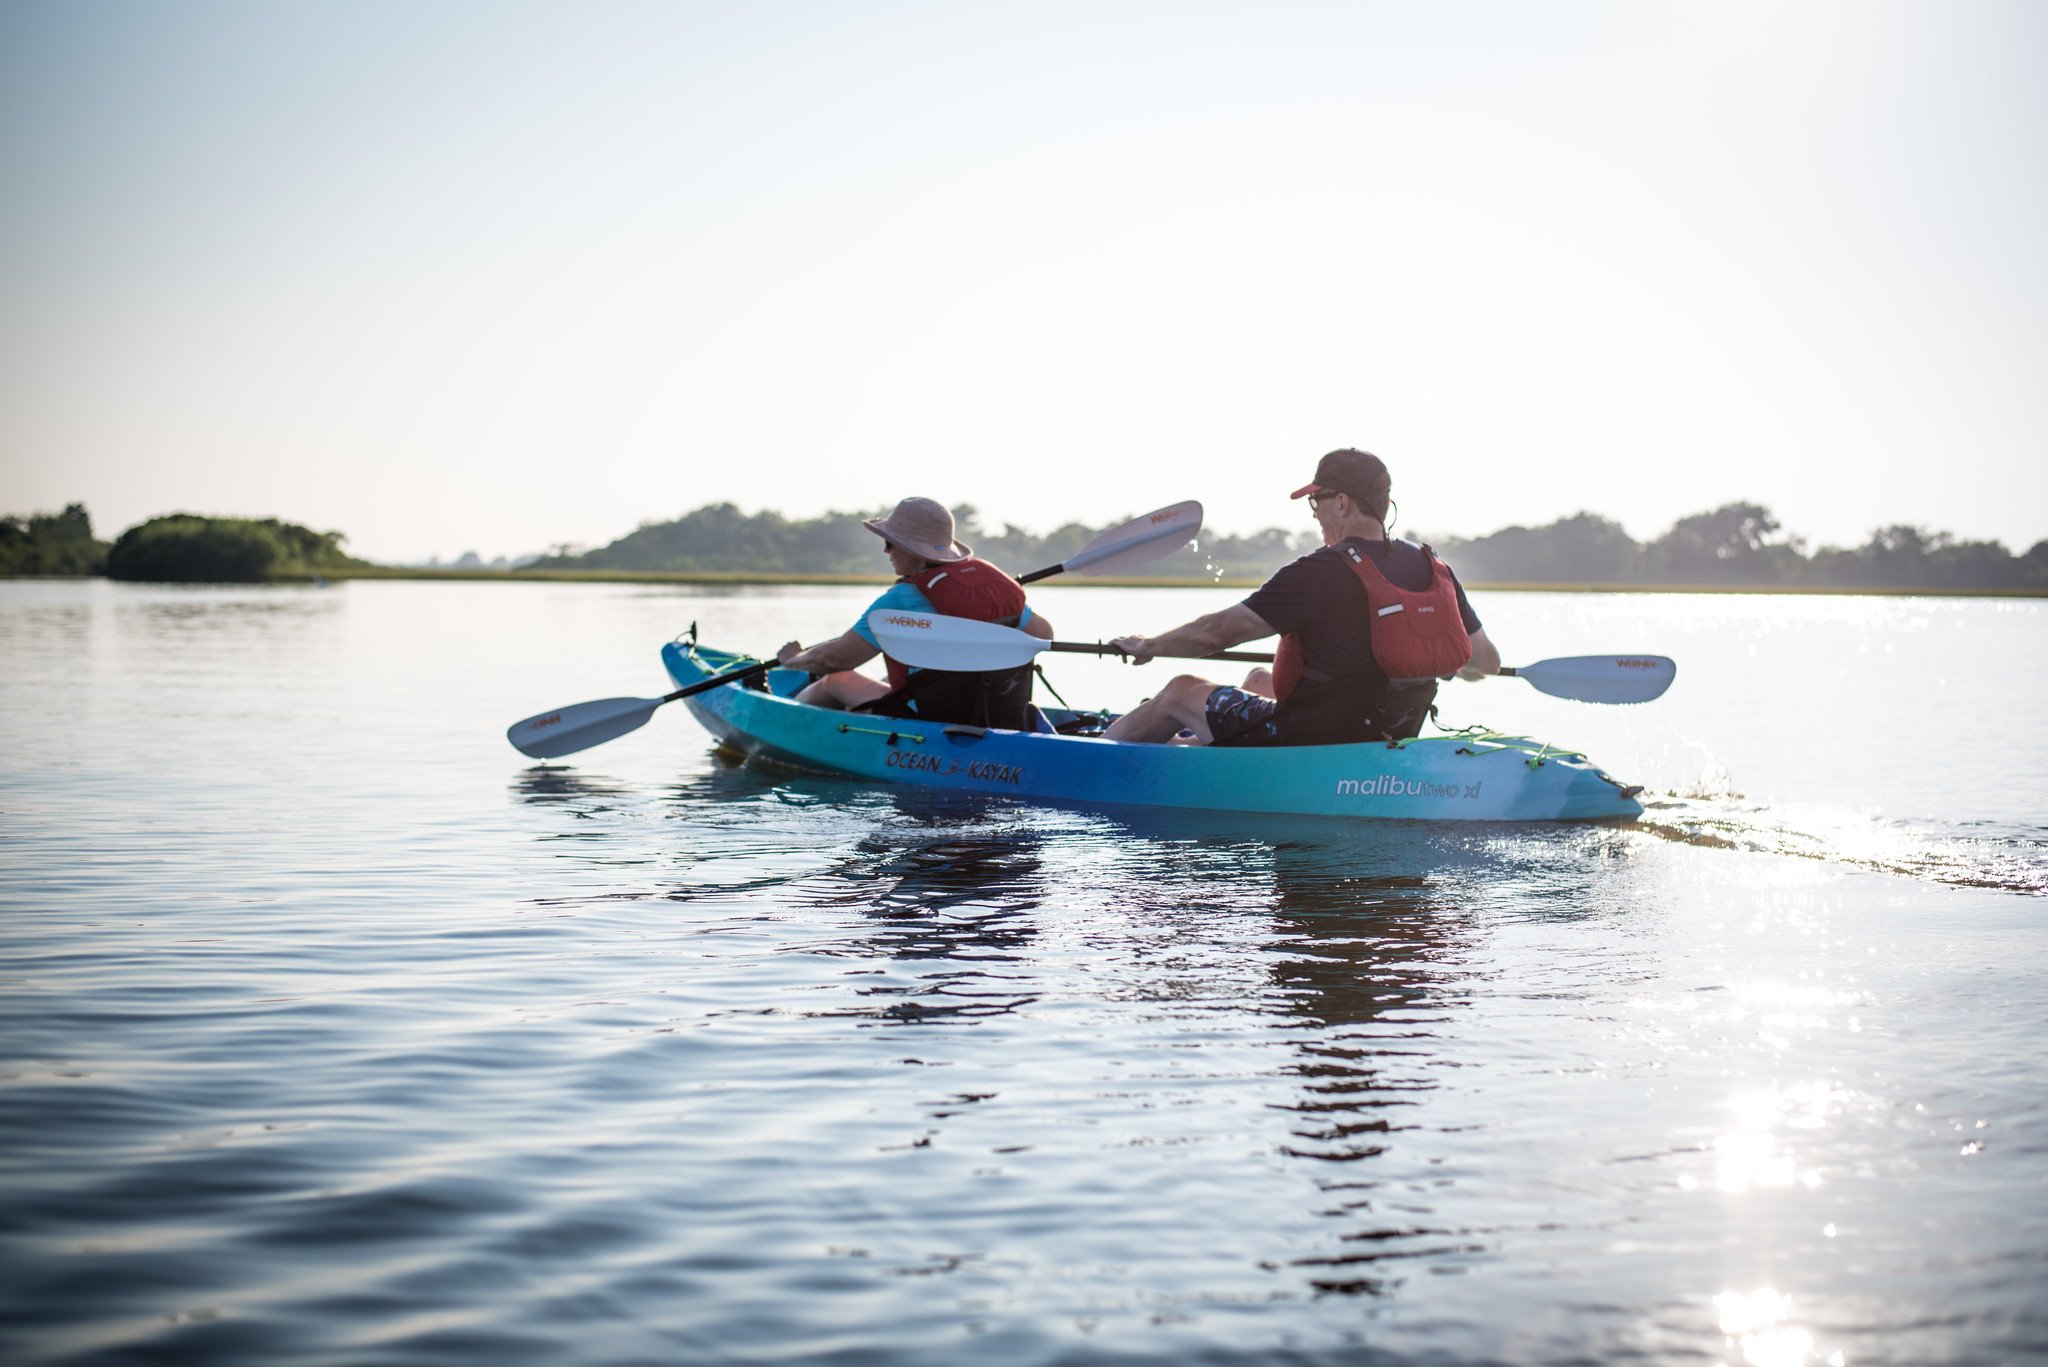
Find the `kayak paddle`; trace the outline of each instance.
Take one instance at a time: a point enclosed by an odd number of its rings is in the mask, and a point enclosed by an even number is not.
[[[756,662],[697,682],[659,698],[616,698],[586,702],[528,717],[507,729],[507,741],[529,757],[544,759],[555,758],[587,749],[642,727],[658,707],[730,682],[757,676],[774,666],[768,662]]]
[[[887,654],[911,666],[962,672],[982,672],[1019,667],[1045,651],[1116,655],[1123,654],[1114,645],[1044,640],[1018,629],[970,619],[886,609],[871,613],[866,622]],[[1175,657],[1270,662],[1272,654],[1231,651],[1202,656]]]
[[[1555,658],[1520,667],[1502,667],[1496,672],[1503,676],[1522,678],[1540,691],[1554,696],[1595,703],[1628,704],[1646,702],[1661,696],[1675,679],[1676,665],[1671,658],[1659,656],[1637,655],[1629,656],[1587,656]]]
[[[1114,645],[1043,640],[1026,632],[997,624],[940,615],[883,610],[870,614],[867,624],[888,655],[912,666],[963,672],[980,672],[1020,667],[1044,651],[1113,655],[1123,654]],[[1675,662],[1663,656],[1570,656],[1497,671],[1504,676],[1521,678],[1546,694],[1581,701],[1601,703],[1647,703],[1665,692],[1675,676]],[[1222,650],[1209,655],[1172,657],[1270,663],[1272,654]]]
[[[1204,516],[1201,503],[1191,500],[1157,510],[1100,533],[1079,552],[1059,564],[1020,576],[1018,583],[1030,584],[1066,571],[1095,575],[1110,574],[1147,564],[1179,548],[1198,534]]]

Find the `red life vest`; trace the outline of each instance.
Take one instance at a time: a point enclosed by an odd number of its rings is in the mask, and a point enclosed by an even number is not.
[[[1023,586],[994,565],[977,558],[966,559],[935,565],[899,581],[918,586],[939,614],[1010,625],[1025,611],[1026,595]],[[884,655],[887,678],[892,689],[901,689],[909,680],[909,669],[901,662]]]
[[[1472,646],[1459,611],[1456,585],[1445,565],[1427,545],[1421,547],[1431,570],[1430,586],[1420,591],[1406,590],[1388,581],[1373,561],[1354,546],[1339,544],[1347,563],[1365,588],[1373,617],[1369,637],[1376,662],[1391,681],[1422,680],[1453,674],[1472,659]],[[1277,698],[1286,699],[1300,683],[1305,665],[1299,637],[1291,632],[1281,638],[1272,670]]]

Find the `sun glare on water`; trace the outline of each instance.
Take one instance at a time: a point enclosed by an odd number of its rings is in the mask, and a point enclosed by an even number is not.
[[[1725,1291],[1714,1298],[1719,1327],[1727,1347],[1740,1353],[1738,1361],[1751,1367],[1806,1367],[1810,1364],[1823,1364],[1827,1367],[1846,1367],[1846,1356],[1839,1350],[1820,1356],[1810,1331],[1785,1322],[1791,1315],[1791,1298],[1771,1288],[1762,1288],[1749,1292]]]

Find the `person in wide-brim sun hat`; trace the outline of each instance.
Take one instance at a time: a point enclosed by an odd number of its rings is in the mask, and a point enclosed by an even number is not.
[[[956,539],[954,517],[950,511],[937,501],[920,496],[903,499],[886,518],[863,520],[862,525],[888,542],[911,552],[930,564],[950,563],[971,557],[972,548]]]
[[[901,500],[886,517],[863,519],[861,524],[881,538],[898,581],[870,604],[841,636],[806,649],[792,640],[777,654],[780,665],[821,675],[796,695],[799,702],[884,715],[1015,728],[1029,725],[1030,669],[973,673],[915,669],[888,659],[886,683],[855,671],[882,652],[867,622],[879,610],[957,616],[1014,626],[1047,641],[1053,638],[1051,624],[1027,607],[1023,586],[990,563],[974,558],[971,547],[957,539],[954,515],[941,503],[923,496]]]

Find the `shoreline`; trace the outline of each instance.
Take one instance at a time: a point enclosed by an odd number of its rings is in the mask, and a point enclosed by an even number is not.
[[[562,582],[748,586],[859,585],[882,587],[894,581],[888,575],[712,571],[544,570],[436,569],[381,566],[326,573],[330,582],[356,579],[473,582]],[[1576,582],[1482,581],[1466,581],[1465,588],[1474,592],[1634,593],[1696,595],[1716,594],[1992,598],[2048,598],[2048,587],[1964,588],[1950,587],[1807,585],[1648,584]],[[1264,582],[1263,577],[1227,576],[1221,577],[1060,576],[1061,586],[1119,588],[1201,588],[1254,589]]]
[[[635,584],[682,586],[885,586],[894,581],[887,575],[778,573],[745,571],[669,571],[440,569],[376,566],[273,577],[262,581],[113,581],[211,587],[302,586],[315,582],[378,581]],[[1897,598],[2048,599],[2048,586],[2020,586],[1997,588],[1813,585],[1650,584],[1583,582],[1480,581],[1465,581],[1468,591],[1491,593],[1538,593],[1873,597]],[[1060,581],[1063,586],[1106,588],[1213,588],[1250,591],[1265,581],[1261,578],[1240,576],[1204,577],[1078,576]],[[9,575],[0,575],[0,582],[108,580],[104,575]]]

